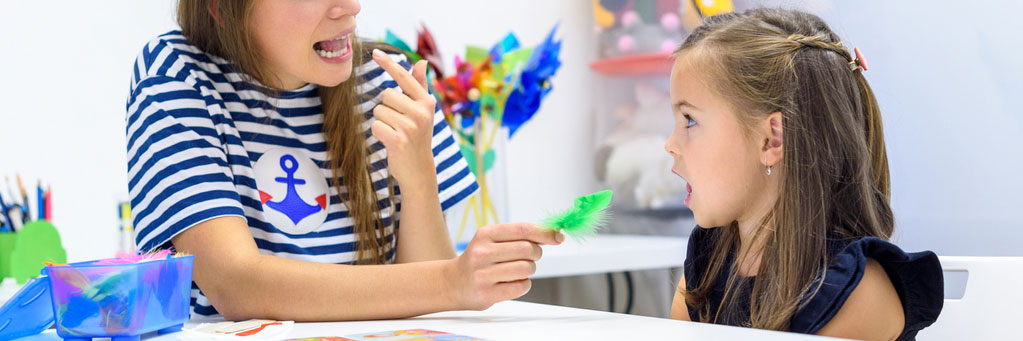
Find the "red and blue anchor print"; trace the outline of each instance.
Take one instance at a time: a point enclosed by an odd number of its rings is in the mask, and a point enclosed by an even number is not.
[[[280,231],[291,234],[304,234],[312,231],[322,225],[326,217],[328,188],[323,170],[303,154],[278,148],[270,150],[262,155],[253,167],[266,222],[271,224]]]

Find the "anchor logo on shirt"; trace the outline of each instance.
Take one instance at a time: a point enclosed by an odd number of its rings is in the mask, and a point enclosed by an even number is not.
[[[276,201],[272,201],[274,196],[259,189],[260,200],[262,204],[287,216],[293,224],[297,225],[305,218],[326,209],[326,193],[314,198],[317,205],[313,205],[306,202],[297,191],[296,186],[302,185],[306,185],[306,180],[294,177],[299,168],[299,163],[293,155],[289,154],[285,154],[280,157],[280,168],[286,173],[286,177],[275,177],[273,181],[287,185],[287,191],[283,199]]]

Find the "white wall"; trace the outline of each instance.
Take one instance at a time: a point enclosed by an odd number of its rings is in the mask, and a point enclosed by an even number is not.
[[[1018,34],[1023,28],[1019,18],[1023,3],[1001,1],[851,2],[821,1],[774,1],[770,2],[806,7],[824,16],[847,41],[865,51],[872,69],[866,73],[880,101],[885,119],[900,243],[910,249],[932,249],[947,255],[1023,255],[1023,225],[1015,214],[1023,188],[1021,100],[1023,72]],[[110,0],[101,4],[76,1],[33,2],[0,0],[0,149],[0,175],[20,173],[33,183],[38,177],[53,185],[55,220],[72,261],[111,256],[117,246],[115,203],[126,198],[123,119],[131,63],[144,42],[174,27],[172,0],[152,1]],[[561,19],[565,64],[554,81],[555,89],[540,112],[511,142],[509,153],[510,220],[535,220],[549,209],[562,207],[576,195],[598,188],[591,173],[593,129],[589,116],[595,103],[589,84],[596,79],[585,67],[594,56],[589,1],[364,0],[359,33],[371,37],[380,36],[386,26],[410,40],[418,23],[428,23],[448,61],[467,44],[489,45],[512,29],[526,45],[539,41],[553,23]]]

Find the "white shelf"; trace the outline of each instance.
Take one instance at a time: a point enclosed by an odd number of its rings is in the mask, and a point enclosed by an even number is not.
[[[543,246],[543,257],[537,263],[537,270],[533,278],[541,278],[560,277],[613,272],[632,271],[682,267],[684,260],[688,239],[684,237],[670,237],[635,235],[595,235],[583,241],[569,239],[557,246]]]

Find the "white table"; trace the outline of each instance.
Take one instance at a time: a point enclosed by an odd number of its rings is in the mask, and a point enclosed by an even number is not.
[[[338,336],[405,329],[428,329],[494,340],[631,340],[652,339],[697,340],[821,340],[828,339],[814,336],[671,320],[514,301],[508,301],[497,304],[485,311],[460,311],[439,313],[401,320],[319,323],[296,323],[282,338]],[[51,329],[43,334],[19,340],[60,340]],[[163,341],[178,340],[176,333],[162,336],[151,336],[142,340]],[[190,321],[186,328],[193,327],[202,321]]]
[[[543,247],[543,256],[537,263],[537,270],[533,278],[544,278],[627,271],[633,271],[682,267],[688,242],[688,238],[634,235],[595,235],[587,238],[583,241],[569,239],[560,245]]]

